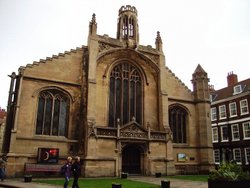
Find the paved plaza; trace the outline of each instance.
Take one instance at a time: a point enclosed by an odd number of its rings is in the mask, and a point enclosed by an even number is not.
[[[24,182],[24,180],[22,179],[6,179],[5,181],[1,182],[0,183],[0,187],[19,188],[59,188],[63,186],[50,185],[32,182]],[[182,180],[174,179],[171,178],[166,180],[170,180],[170,187],[173,188],[208,188],[207,182],[200,182],[196,181]],[[138,181],[150,183],[158,185],[161,185],[161,181],[167,179],[161,178],[152,177],[146,176],[133,176],[127,178],[136,181]]]

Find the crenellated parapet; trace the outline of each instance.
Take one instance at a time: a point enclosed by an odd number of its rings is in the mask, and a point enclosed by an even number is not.
[[[27,68],[33,68],[34,66],[38,66],[42,63],[45,63],[49,61],[53,61],[55,59],[59,59],[61,57],[65,57],[65,55],[69,55],[73,53],[77,53],[79,51],[83,51],[84,48],[86,48],[86,46],[81,46],[83,47],[77,47],[76,49],[72,49],[69,51],[65,51],[64,53],[60,53],[57,55],[52,55],[52,57],[46,57],[46,59],[40,59],[39,61],[35,61],[31,64],[27,64],[26,66],[20,66],[19,68],[19,72],[21,72]]]
[[[137,10],[134,6],[128,5],[124,6],[122,6],[119,10],[119,15],[123,13],[128,11],[131,12],[132,12],[137,15]]]
[[[185,88],[188,92],[192,92],[185,84],[185,83],[180,80],[182,79],[180,79],[167,67],[166,66],[166,70],[178,81],[181,85],[185,87]]]

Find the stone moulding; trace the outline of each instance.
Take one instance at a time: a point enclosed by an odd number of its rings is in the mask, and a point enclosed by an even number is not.
[[[160,141],[166,141],[167,135],[167,133],[165,132],[155,132],[142,129],[144,128],[139,127],[136,125],[132,125],[124,128],[125,127],[117,128],[97,127],[91,127],[91,135],[93,135],[97,138],[108,138],[125,139],[143,140]]]

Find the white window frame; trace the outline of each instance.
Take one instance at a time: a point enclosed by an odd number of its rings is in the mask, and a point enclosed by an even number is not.
[[[210,101],[211,102],[213,102],[213,95],[211,94],[209,95]]]
[[[241,125],[243,125],[243,130],[244,140],[246,140],[250,139],[250,122],[245,122]],[[248,128],[246,131],[246,126],[248,126]],[[249,134],[249,136],[245,135],[248,134]]]
[[[225,126],[221,126],[221,142],[225,142],[229,141],[228,128],[228,127],[226,124]],[[223,132],[223,128],[226,128],[227,130],[227,139],[224,139]]]
[[[218,142],[219,140],[218,128],[217,127],[213,127],[212,130],[212,138],[213,142]],[[215,132],[214,133],[214,131],[215,131]]]
[[[216,164],[220,164],[220,150],[219,149],[215,149],[214,151],[213,149],[213,155],[215,165]]]
[[[234,148],[233,151],[233,156],[234,162],[235,160],[237,164],[242,164],[241,150],[240,148]],[[240,152],[238,154],[240,155],[236,156],[236,152]],[[236,157],[239,157],[239,160],[237,161]]]
[[[242,86],[241,85],[237,85],[235,86],[234,87],[234,91],[233,95],[235,95],[241,93],[242,93]]]
[[[240,139],[239,127],[238,124],[232,124],[231,126],[232,140],[233,141],[239,141]],[[234,134],[235,135],[234,133],[237,133],[238,134],[238,138],[235,138]],[[237,129],[235,132],[234,127],[238,128]]]
[[[247,161],[250,161],[250,148],[246,148],[243,150],[245,150],[244,154],[245,152],[245,163],[248,164],[250,163]]]
[[[219,105],[219,113],[220,119],[226,119],[227,114],[226,113],[226,106],[225,105],[221,105],[220,107]]]
[[[248,107],[248,103],[247,99],[243,99],[245,100],[241,100],[240,103],[240,109],[241,115],[244,115],[249,113]]]
[[[217,120],[217,114],[216,107],[212,107],[214,108],[211,108],[211,121],[213,121]]]
[[[236,102],[232,102],[234,103],[229,103],[229,107],[230,117],[234,117],[237,116],[237,109]]]

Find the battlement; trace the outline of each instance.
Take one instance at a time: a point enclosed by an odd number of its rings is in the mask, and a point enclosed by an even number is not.
[[[119,10],[119,15],[125,12],[129,12],[127,11],[135,13],[137,17],[137,10],[134,6],[128,5],[124,6],[122,6]]]

